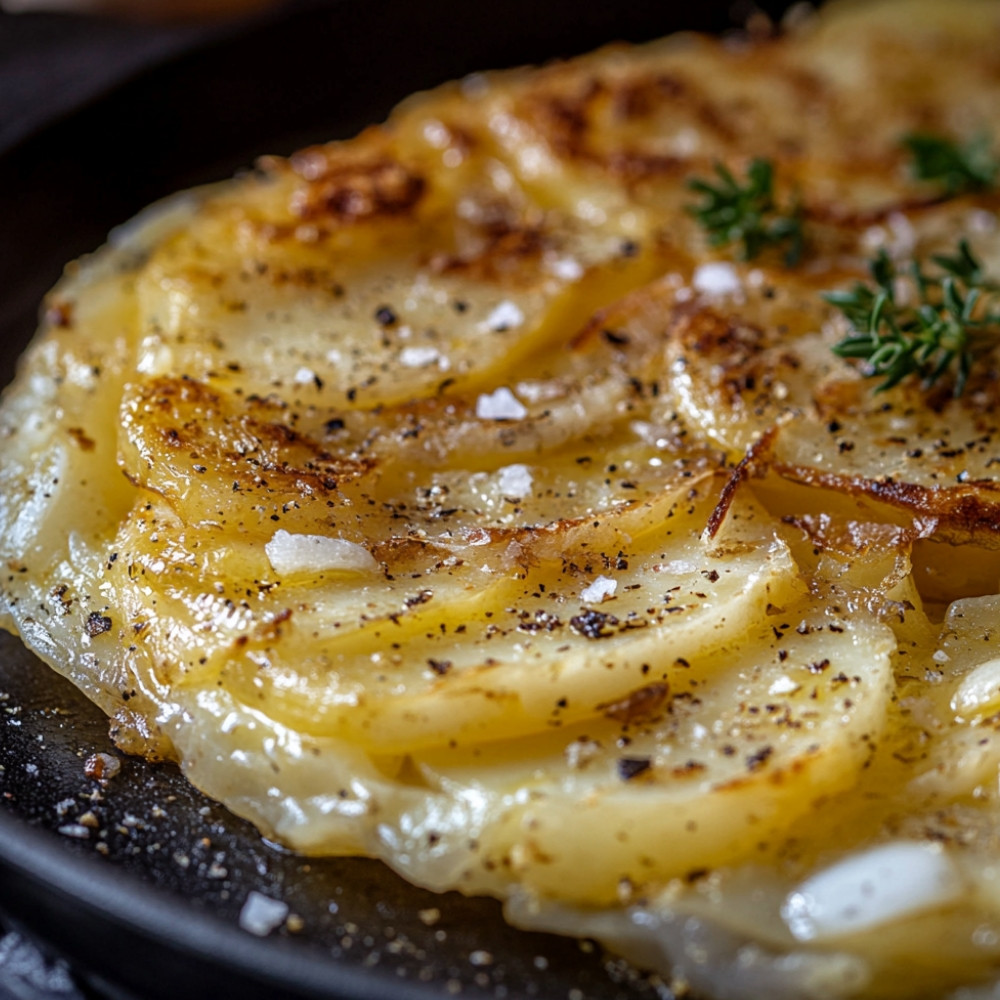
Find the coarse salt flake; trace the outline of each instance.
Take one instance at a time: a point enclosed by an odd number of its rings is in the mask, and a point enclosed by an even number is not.
[[[476,416],[480,419],[507,420],[519,420],[524,418],[528,412],[526,408],[513,394],[508,387],[500,387],[491,393],[480,395],[477,400],[476,407]]]
[[[775,680],[769,687],[769,694],[773,695],[790,694],[796,692],[801,688],[801,684],[796,681],[787,675],[783,675]]]
[[[509,300],[504,300],[496,305],[482,325],[491,331],[498,332],[519,327],[524,323],[524,314],[517,304]]]
[[[420,367],[439,361],[440,353],[437,348],[429,346],[407,346],[399,353],[399,362],[406,367]]]
[[[519,498],[526,496],[532,488],[533,478],[530,468],[523,464],[514,464],[500,469],[498,473],[498,485],[501,493],[505,496]]]
[[[279,576],[301,572],[317,572],[335,570],[360,572],[376,570],[379,565],[365,547],[349,540],[321,535],[294,534],[280,528],[265,546],[265,551],[273,569]]]
[[[239,926],[244,930],[257,936],[264,937],[283,923],[289,913],[289,906],[281,901],[272,899],[259,892],[252,890],[248,895],[239,915]]]
[[[589,584],[581,593],[580,597],[583,602],[588,603],[598,603],[615,594],[617,587],[617,581],[611,578],[601,575]]]
[[[733,266],[726,262],[707,262],[699,266],[696,270],[693,277],[693,286],[699,293],[711,296],[721,296],[734,295],[742,291],[742,284],[738,274]]]
[[[77,823],[72,823],[59,826],[57,832],[64,836],[75,839],[87,839],[90,835],[89,829],[84,825]]]
[[[302,366],[298,369],[294,377],[294,382],[297,384],[302,385],[314,383],[316,379],[316,373],[307,367]]]
[[[570,257],[558,258],[551,261],[548,266],[551,273],[555,276],[566,281],[575,281],[582,277],[583,273],[583,268],[579,261]]]

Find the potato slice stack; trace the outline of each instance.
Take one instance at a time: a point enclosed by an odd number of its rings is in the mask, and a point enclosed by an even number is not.
[[[904,269],[967,240],[986,284],[1000,280],[1000,196],[988,185],[960,193],[911,176],[902,139],[908,134],[1000,135],[997,5],[970,0],[835,7],[784,39],[734,43],[684,36],[636,49],[617,47],[552,67],[476,77],[414,98],[357,138],[262,162],[253,175],[170,199],[114,234],[108,246],[69,269],[3,403],[0,484],[6,625],[106,710],[120,747],[178,762],[195,784],[294,850],[379,857],[418,885],[500,896],[515,922],[592,936],[717,996],[902,996],[988,978],[999,955],[1000,894],[992,861],[999,831],[996,638],[1000,580],[1000,366],[987,348],[960,398],[911,378],[881,393],[859,365],[831,352],[849,328],[822,294],[863,282],[879,248]],[[689,180],[743,174],[755,158],[772,167],[777,201],[792,205],[805,235],[797,262],[770,245],[755,259],[700,229]]]

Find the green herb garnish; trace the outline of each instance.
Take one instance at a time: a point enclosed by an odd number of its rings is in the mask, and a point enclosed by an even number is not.
[[[927,389],[954,368],[954,397],[962,395],[975,358],[1000,338],[1000,286],[985,279],[981,265],[963,239],[954,255],[932,255],[931,260],[941,273],[926,275],[920,262],[914,261],[907,272],[899,273],[885,251],[881,249],[870,265],[872,284],[856,283],[851,290],[824,294],[825,300],[840,309],[854,331],[832,348],[838,356],[863,360],[865,375],[884,379],[876,391],[888,390],[910,375],[918,375]],[[897,279],[909,276],[908,297],[914,302],[899,301]]]
[[[745,183],[740,184],[724,164],[716,163],[715,172],[719,180],[715,183],[698,178],[688,179],[687,187],[703,196],[702,204],[689,206],[688,210],[708,232],[710,246],[742,243],[741,259],[748,260],[755,258],[766,246],[787,244],[785,262],[790,266],[798,262],[802,255],[803,239],[800,208],[796,205],[784,211],[776,205],[773,192],[773,167],[769,160],[757,158],[749,165]]]
[[[942,184],[946,195],[951,196],[971,191],[980,191],[993,187],[1000,172],[1000,163],[992,152],[992,142],[988,134],[981,134],[963,145],[935,134],[914,132],[904,137],[902,141],[912,155],[912,170],[915,177],[922,180],[938,181]]]

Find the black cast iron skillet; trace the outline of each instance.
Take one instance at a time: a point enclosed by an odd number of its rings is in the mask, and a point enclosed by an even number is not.
[[[301,859],[264,842],[254,829],[193,790],[175,768],[122,757],[108,741],[106,720],[79,693],[30,656],[14,637],[0,636],[0,914],[71,961],[86,983],[105,994],[147,1000],[225,996],[415,1000],[456,995],[624,1000],[665,996],[665,988],[583,943],[511,930],[494,901],[420,892],[371,860]],[[476,70],[539,61],[580,52],[614,39],[643,40],[681,28],[723,30],[735,23],[728,3],[676,4],[663,0],[592,4],[576,0],[338,0],[290,7],[159,65],[0,154],[0,381],[10,381],[16,358],[33,331],[39,301],[68,260],[103,243],[107,231],[153,200],[185,186],[226,177],[264,152],[288,152],[305,143],[353,134],[409,93]],[[238,929],[238,915],[250,890],[284,901],[293,917],[265,940]],[[120,759],[121,773],[103,784],[86,774],[85,760],[99,751]]]

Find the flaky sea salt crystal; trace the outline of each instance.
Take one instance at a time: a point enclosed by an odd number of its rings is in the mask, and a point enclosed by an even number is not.
[[[599,576],[582,591],[580,595],[581,600],[586,603],[598,603],[615,594],[617,587],[617,581],[611,578],[602,575]]]
[[[504,330],[517,328],[524,323],[524,314],[518,305],[510,300],[503,300],[495,307],[484,322],[483,326],[492,331],[498,332]]]
[[[504,496],[519,498],[526,496],[531,490],[533,479],[530,468],[523,464],[513,464],[498,470],[498,483],[500,491]]]
[[[802,686],[792,678],[786,675],[782,675],[773,682],[769,689],[769,694],[774,695],[789,694],[798,691]]]
[[[551,273],[555,276],[563,280],[572,281],[578,280],[583,274],[583,268],[579,261],[571,257],[553,259],[548,266]]]
[[[272,899],[252,889],[248,895],[239,915],[239,926],[244,930],[257,936],[265,936],[279,926],[287,918],[289,911],[288,905],[281,901]]]
[[[476,409],[476,416],[480,419],[507,420],[519,420],[524,418],[528,411],[507,387],[500,387],[492,393],[480,395],[477,400]]]
[[[726,262],[717,261],[701,264],[696,270],[693,277],[693,286],[699,293],[712,296],[723,296],[736,294],[742,290],[742,285],[738,273],[732,265]]]
[[[379,565],[365,547],[345,539],[320,535],[295,534],[279,529],[265,546],[265,552],[275,572],[281,575],[303,572],[319,572],[327,570],[370,571],[377,569]]]
[[[440,353],[437,348],[429,346],[407,346],[399,353],[399,362],[406,367],[420,367],[438,361],[440,357]]]

